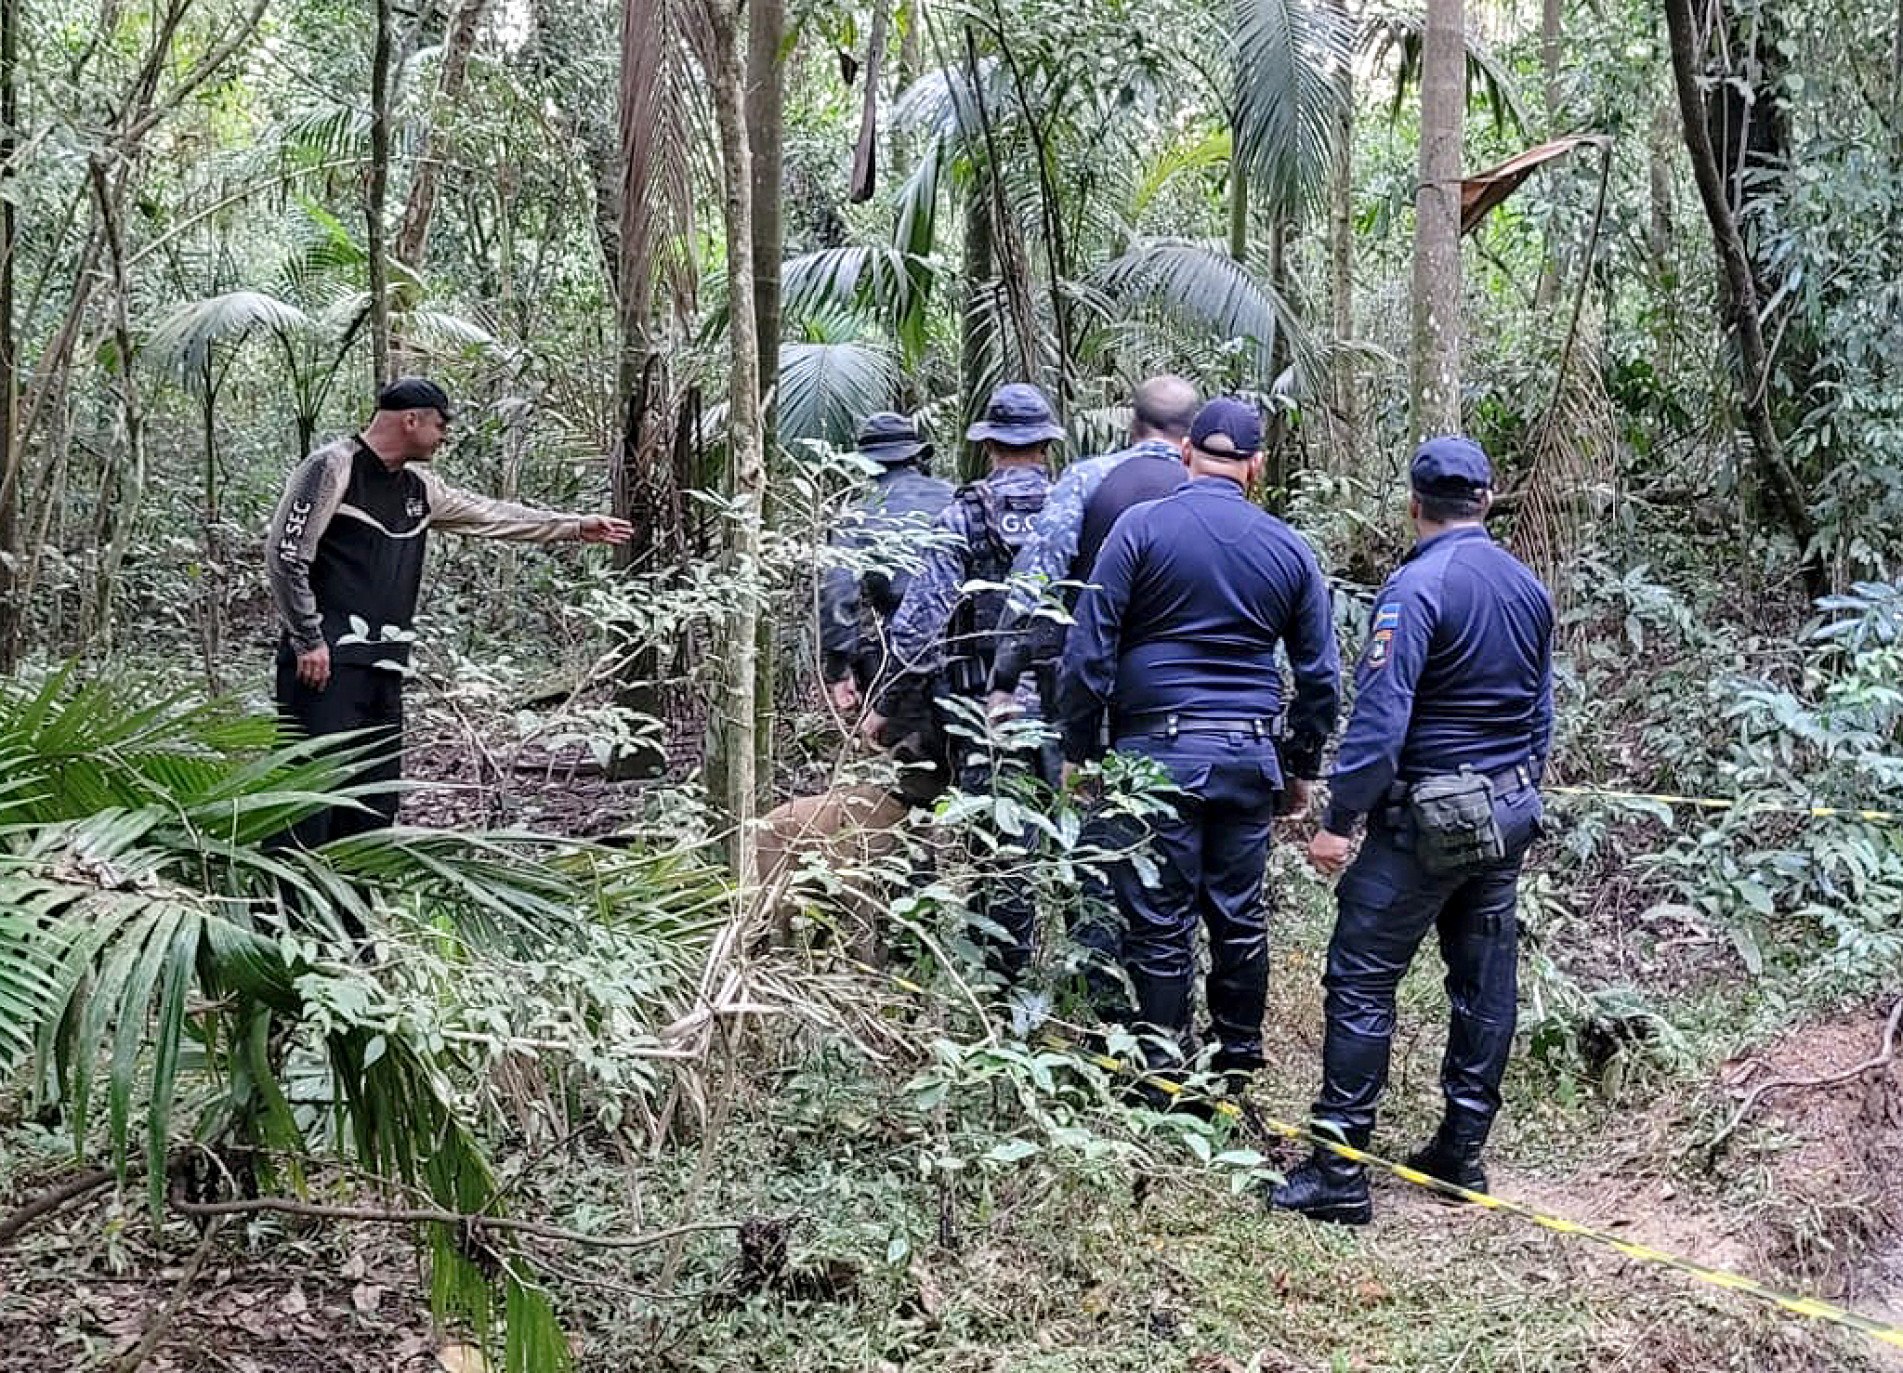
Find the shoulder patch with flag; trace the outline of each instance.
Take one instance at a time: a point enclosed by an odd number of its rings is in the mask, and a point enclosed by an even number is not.
[[[1378,606],[1375,612],[1372,627],[1377,632],[1384,630],[1391,631],[1399,627],[1402,606],[1397,602],[1389,602]]]

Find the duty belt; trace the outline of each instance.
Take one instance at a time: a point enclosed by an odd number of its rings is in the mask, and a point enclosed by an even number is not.
[[[1170,712],[1166,713],[1152,713],[1118,719],[1116,732],[1120,735],[1141,734],[1173,739],[1179,735],[1223,735],[1235,733],[1249,734],[1259,741],[1277,740],[1282,735],[1283,717],[1227,718],[1196,716]]]
[[[1524,761],[1485,775],[1497,797],[1507,796],[1534,785],[1532,764]],[[1398,805],[1406,801],[1412,786],[1411,782],[1397,781],[1390,786],[1387,797],[1389,804]]]

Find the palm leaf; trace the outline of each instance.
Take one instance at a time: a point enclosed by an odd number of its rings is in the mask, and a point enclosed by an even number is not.
[[[1396,117],[1408,92],[1419,84],[1426,19],[1419,11],[1377,10],[1364,16],[1356,44],[1371,67],[1379,67],[1391,52],[1397,59],[1397,76],[1390,117]],[[1504,130],[1508,124],[1523,134],[1527,122],[1515,90],[1512,75],[1475,36],[1465,34],[1466,103],[1482,102],[1491,113],[1497,130]]]
[[[841,446],[849,445],[858,419],[871,411],[890,408],[896,397],[899,377],[891,355],[864,342],[800,342],[781,344],[777,408],[779,430],[788,440],[815,439]]]
[[[240,345],[253,331],[263,330],[282,337],[311,328],[312,320],[295,306],[261,292],[241,290],[177,306],[158,323],[148,343],[148,352],[187,381],[201,377],[209,365],[213,347],[222,341]]]
[[[1290,0],[1236,0],[1236,82],[1232,117],[1235,133],[1235,152],[1250,174],[1263,182],[1275,211],[1285,214],[1321,193],[1338,152],[1339,114],[1348,99],[1350,31],[1335,11]]]
[[[1281,330],[1297,363],[1314,356],[1313,340],[1288,305],[1266,282],[1258,280],[1215,245],[1176,239],[1142,240],[1097,272],[1093,279],[1108,297],[1126,309],[1145,306],[1211,331],[1218,340],[1241,340],[1253,345],[1260,380],[1265,383],[1277,332]]]

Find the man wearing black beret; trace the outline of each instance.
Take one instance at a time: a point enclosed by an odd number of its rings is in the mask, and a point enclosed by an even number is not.
[[[574,541],[620,544],[632,535],[629,522],[611,516],[560,514],[476,495],[443,482],[428,466],[452,424],[450,401],[440,386],[424,378],[402,378],[381,388],[373,417],[359,434],[318,447],[292,471],[267,540],[267,575],[283,628],[277,655],[276,698],[286,726],[312,737],[364,730],[378,731],[383,743],[357,777],[360,782],[382,784],[357,807],[330,808],[301,820],[290,837],[305,848],[393,823],[398,804],[393,785],[400,775],[403,680],[408,671],[427,533],[431,528],[484,537],[543,543]]]

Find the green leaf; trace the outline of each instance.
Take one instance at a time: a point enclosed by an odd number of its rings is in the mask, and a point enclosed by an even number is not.
[[[995,1145],[982,1156],[985,1162],[1006,1165],[1020,1162],[1041,1152],[1040,1146],[1032,1141],[1021,1139],[1010,1139]]]

